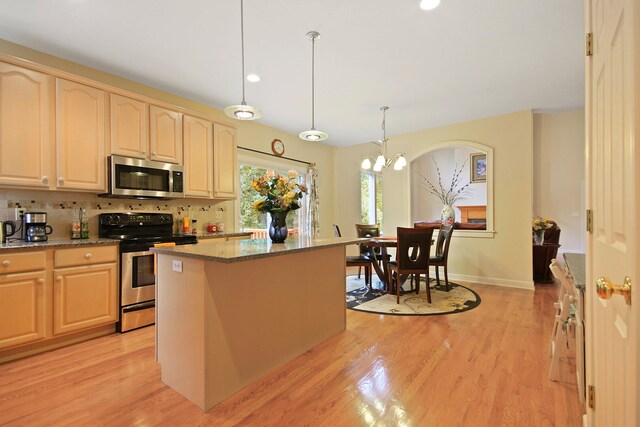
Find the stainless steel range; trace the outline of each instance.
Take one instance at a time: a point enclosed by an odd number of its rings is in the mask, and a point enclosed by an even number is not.
[[[172,244],[179,245],[197,243],[197,237],[190,235],[173,235],[173,219],[172,214],[152,213],[126,212],[124,213],[108,213],[99,215],[99,237],[120,239],[120,252],[121,256],[120,279],[121,286],[120,299],[120,320],[118,324],[118,331],[124,332],[155,323],[155,259],[154,254],[148,250],[156,245]]]

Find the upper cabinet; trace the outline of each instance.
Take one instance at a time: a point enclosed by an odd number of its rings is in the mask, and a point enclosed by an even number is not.
[[[177,112],[153,105],[149,105],[141,101],[110,93],[110,106],[111,154],[172,163],[182,164],[182,114]]]
[[[56,79],[56,163],[57,167],[56,186],[59,189],[92,190],[105,191],[105,167],[106,163],[105,142],[105,115],[106,93],[99,89],[62,79]]]
[[[51,164],[50,149],[52,140],[53,96],[53,78],[44,74],[5,63],[0,63],[0,184],[25,187],[48,188],[50,183]]]
[[[235,198],[237,193],[237,176],[236,129],[215,123],[214,128],[214,146],[213,150],[214,162],[214,167],[213,196],[216,198]]]
[[[143,102],[111,93],[110,96],[110,125],[111,153],[130,157],[147,158],[148,136],[148,118],[147,105]]]
[[[211,198],[213,195],[213,138],[212,134],[213,123],[208,121],[186,115],[184,115],[183,125],[184,137],[184,161],[185,183],[185,197],[198,197]]]
[[[158,161],[180,164],[183,162],[183,143],[182,114],[177,112],[156,106],[152,105],[149,108],[149,127],[150,125],[149,137],[150,159]]]

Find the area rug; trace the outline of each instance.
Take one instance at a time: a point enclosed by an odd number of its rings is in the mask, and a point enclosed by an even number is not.
[[[427,303],[424,278],[421,281],[419,294],[409,290],[410,286],[409,280],[404,285],[402,290],[408,290],[400,296],[400,303],[396,304],[396,295],[386,294],[380,291],[382,285],[375,277],[373,281],[373,292],[365,285],[363,276],[359,280],[357,275],[347,276],[347,291],[346,298],[347,308],[359,311],[379,314],[425,316],[459,313],[471,310],[479,306],[482,298],[474,291],[457,283],[449,282],[451,290],[447,291],[442,280],[439,286],[434,278],[430,281],[432,303]]]

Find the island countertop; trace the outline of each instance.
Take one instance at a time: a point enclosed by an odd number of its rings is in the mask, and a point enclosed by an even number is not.
[[[171,255],[194,258],[217,262],[230,263],[282,255],[319,249],[360,243],[367,240],[366,238],[342,238],[312,239],[305,237],[290,237],[283,243],[273,243],[268,239],[261,239],[230,241],[214,245],[185,245],[154,248],[150,249],[152,252]]]

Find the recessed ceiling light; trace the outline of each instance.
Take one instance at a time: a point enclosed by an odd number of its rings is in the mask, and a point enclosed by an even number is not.
[[[260,81],[260,77],[256,74],[250,74],[246,77],[249,82],[258,82]]]
[[[440,4],[440,0],[421,0],[420,4],[420,8],[424,10],[430,10],[434,9]]]

